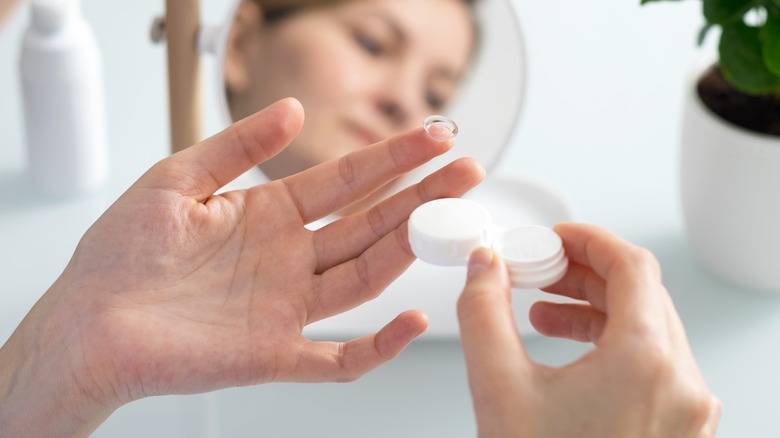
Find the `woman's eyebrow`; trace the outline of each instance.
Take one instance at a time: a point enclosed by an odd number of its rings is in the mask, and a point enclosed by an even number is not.
[[[392,15],[382,11],[374,11],[367,13],[367,17],[375,19],[385,24],[389,28],[395,39],[404,44],[407,40],[406,34],[401,26],[398,21]]]
[[[388,27],[396,40],[403,44],[408,40],[406,33],[396,18],[391,14],[381,11],[372,11],[366,13],[367,18],[378,20]],[[457,71],[445,66],[437,67],[431,76],[443,79],[457,84],[463,77],[463,72]]]

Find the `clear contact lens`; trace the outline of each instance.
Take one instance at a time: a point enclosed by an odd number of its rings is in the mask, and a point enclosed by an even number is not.
[[[458,126],[453,120],[448,117],[440,115],[430,115],[423,122],[423,127],[430,136],[438,140],[448,140],[454,138],[458,133]]]

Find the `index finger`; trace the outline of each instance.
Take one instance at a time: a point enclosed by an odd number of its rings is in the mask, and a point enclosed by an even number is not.
[[[284,179],[290,192],[299,208],[304,223],[308,223],[327,215],[363,198],[392,180],[444,153],[452,148],[454,142],[450,139],[438,139],[428,135],[423,128],[418,128],[314,167]]]
[[[156,170],[165,169],[163,176],[166,186],[185,195],[194,197],[200,202],[204,201],[225,185],[256,165],[274,156],[291,142],[302,126],[303,120],[303,110],[300,103],[291,97],[279,101],[250,116],[232,125],[219,133],[168,158],[159,163]]]
[[[633,245],[605,229],[592,225],[569,223],[556,224],[555,230],[562,238],[567,256],[571,261],[590,268],[606,281],[606,303],[607,323],[605,329],[605,334],[610,330],[610,326],[622,328],[630,327],[653,326],[659,321],[665,321],[665,290],[662,285],[658,263],[652,254],[644,248]]]

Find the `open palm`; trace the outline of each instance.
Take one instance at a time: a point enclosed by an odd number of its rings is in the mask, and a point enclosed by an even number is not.
[[[397,355],[414,338],[427,328],[427,318],[418,311],[405,312],[378,332],[347,342],[312,342],[301,335],[305,325],[355,307],[381,293],[414,259],[406,239],[406,218],[415,207],[434,198],[459,196],[478,183],[484,173],[472,159],[457,160],[420,182],[367,211],[343,217],[314,232],[304,226],[361,199],[400,175],[448,150],[452,142],[432,139],[421,128],[287,178],[248,189],[214,195],[227,182],[286,147],[303,124],[303,112],[296,100],[288,99],[277,103],[205,141],[158,163],[132,186],[88,231],[58,283],[65,285],[61,298],[71,302],[72,315],[64,316],[78,325],[80,338],[72,360],[89,367],[90,385],[111,389],[119,405],[148,395],[201,392],[231,386],[277,381],[351,381]]]

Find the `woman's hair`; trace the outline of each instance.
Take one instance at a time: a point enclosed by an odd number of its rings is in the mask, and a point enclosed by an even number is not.
[[[348,0],[252,0],[263,10],[264,20],[268,23],[272,23],[280,20],[290,15],[303,8],[333,4]],[[471,10],[479,0],[462,0]],[[474,29],[478,29],[476,23],[473,19]]]
[[[304,8],[311,7],[318,7],[330,5],[350,0],[250,0],[257,4],[263,12],[263,19],[265,23],[272,24],[278,22]],[[481,44],[481,27],[476,18],[474,7],[480,0],[461,0],[466,6],[470,12],[471,22],[474,32],[474,47],[472,51],[472,56],[478,51]]]

